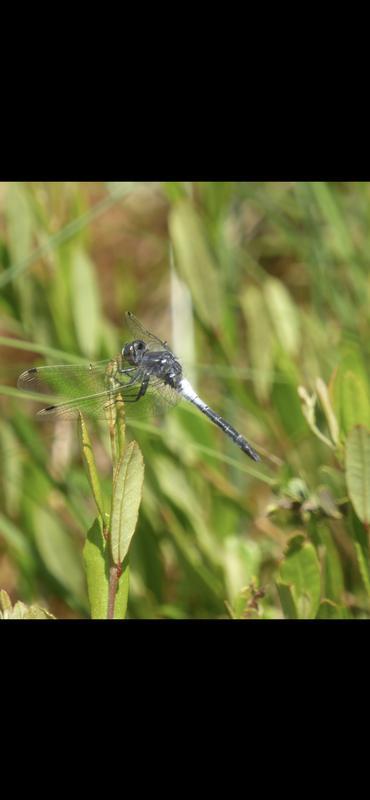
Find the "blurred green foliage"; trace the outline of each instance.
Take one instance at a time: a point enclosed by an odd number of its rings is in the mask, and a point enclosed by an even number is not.
[[[123,326],[124,310],[131,310],[156,334],[168,340],[180,357],[193,359],[183,367],[195,378],[199,394],[245,435],[262,455],[262,464],[255,464],[202,416],[182,406],[171,411],[165,420],[140,420],[126,431],[138,441],[145,461],[144,491],[137,527],[130,546],[129,618],[227,618],[238,619],[299,618],[368,618],[370,614],[369,516],[370,512],[369,299],[370,183],[317,183],[179,182],[175,183],[26,183],[0,184],[0,586],[4,616],[29,608],[58,617],[89,617],[90,610],[82,550],[89,530],[87,552],[94,543],[95,499],[87,475],[75,423],[40,424],[33,414],[40,406],[15,388],[17,375],[28,366],[105,359],[119,351],[128,335]],[[111,477],[109,438],[104,423],[88,422],[104,505],[109,504]]]

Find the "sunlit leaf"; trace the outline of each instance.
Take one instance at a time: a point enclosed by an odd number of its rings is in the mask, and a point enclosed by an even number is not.
[[[197,312],[205,325],[211,328],[216,327],[220,324],[222,303],[220,277],[206,242],[200,221],[188,200],[180,200],[171,208],[169,219],[169,228],[175,254],[175,264],[181,276],[190,289]]]
[[[320,571],[320,566],[315,549],[311,543],[305,540],[304,536],[299,534],[291,539],[289,543],[286,555],[280,566],[280,577],[282,582],[290,587],[298,613],[299,618],[314,618],[317,612],[320,599],[321,582]]]
[[[8,190],[6,197],[5,210],[7,221],[7,225],[8,239],[13,263],[16,264],[20,262],[28,256],[32,243],[33,220],[26,192],[23,185],[18,182],[12,182]]]
[[[309,426],[315,435],[328,446],[334,449],[334,446],[328,437],[324,435],[317,425],[316,418],[317,403],[315,395],[308,392],[303,386],[298,386],[298,393],[301,403],[302,412]]]
[[[5,590],[0,590],[0,619],[26,619],[56,619],[51,613],[35,604],[28,606],[21,601],[17,601],[12,608],[12,606],[10,598],[8,594]]]
[[[0,592],[0,609],[2,612],[10,610],[12,606],[10,598],[8,594],[5,590],[1,589]]]
[[[71,262],[71,281],[72,289],[71,296],[73,316],[78,343],[82,353],[89,357],[93,357],[96,353],[99,337],[100,305],[98,288],[94,265],[85,251],[79,246],[72,251]]]
[[[364,425],[370,427],[370,405],[369,401],[370,389],[364,366],[359,352],[352,348],[347,348],[338,365],[330,381],[329,391],[334,411],[338,420],[342,435],[345,437],[355,425]]]
[[[249,286],[242,296],[240,301],[247,323],[248,328],[247,333],[247,345],[251,367],[253,368],[252,378],[255,391],[259,400],[265,401],[268,397],[273,379],[273,361],[274,341],[271,327],[266,325],[266,306],[261,290],[254,286]]]
[[[317,378],[316,383],[316,387],[319,398],[326,417],[327,423],[330,431],[331,437],[335,445],[337,445],[339,440],[339,425],[331,404],[329,393],[326,385],[321,378]]]
[[[299,319],[296,307],[288,291],[282,282],[274,278],[268,278],[264,284],[263,290],[266,303],[270,316],[271,325],[281,345],[288,354],[293,355],[297,353],[300,343],[300,338]]]
[[[328,226],[328,233],[333,246],[334,252],[349,265],[354,255],[354,246],[348,230],[348,225],[345,217],[342,213],[337,198],[338,196],[327,181],[314,181],[309,184],[323,218]]]
[[[33,516],[34,539],[41,557],[50,574],[69,592],[81,601],[85,601],[84,577],[78,552],[66,530],[60,525],[55,516],[46,509],[35,505]]]
[[[254,541],[245,541],[238,537],[234,536],[228,536],[224,543],[224,554],[223,559],[228,597],[235,605],[235,598],[247,584],[249,584],[258,573],[261,560],[261,549]],[[244,607],[246,602],[244,598]]]

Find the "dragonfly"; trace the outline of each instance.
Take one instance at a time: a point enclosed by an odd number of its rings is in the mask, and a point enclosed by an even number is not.
[[[168,344],[147,330],[131,312],[126,312],[126,321],[133,338],[125,343],[120,353],[112,359],[85,365],[61,365],[34,367],[23,372],[18,379],[18,388],[30,391],[49,390],[59,398],[54,405],[50,405],[37,412],[37,416],[46,419],[53,418],[69,420],[78,418],[79,412],[105,419],[108,409],[120,396],[124,402],[125,413],[128,418],[144,414],[161,412],[170,406],[174,406],[182,399],[192,404],[217,426],[245,453],[256,462],[260,457],[242,434],[211,408],[201,399],[183,373],[181,363],[171,350]]]

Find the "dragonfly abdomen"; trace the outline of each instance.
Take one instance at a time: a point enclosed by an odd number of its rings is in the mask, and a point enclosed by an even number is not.
[[[251,458],[255,461],[260,461],[260,457],[254,450],[248,442],[242,435],[217,413],[210,408],[197,394],[187,379],[183,378],[179,385],[179,390],[184,397],[195,405],[215,424],[222,429],[225,434]]]

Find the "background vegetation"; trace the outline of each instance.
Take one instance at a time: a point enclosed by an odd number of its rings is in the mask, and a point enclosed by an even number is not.
[[[57,617],[89,617],[82,551],[85,537],[96,515],[74,423],[40,424],[34,414],[40,406],[15,388],[17,373],[34,364],[106,359],[119,351],[128,334],[123,325],[124,310],[132,310],[147,327],[170,342],[202,397],[245,435],[262,455],[262,463],[255,464],[204,418],[181,405],[162,420],[141,420],[127,431],[139,444],[146,462],[143,498],[130,552],[129,618],[366,618],[370,616],[369,520],[370,516],[369,305],[370,183],[176,183],[153,184],[53,183],[0,184],[0,586],[15,603],[38,604]],[[109,438],[103,423],[88,423],[104,492],[109,496],[111,477]]]

